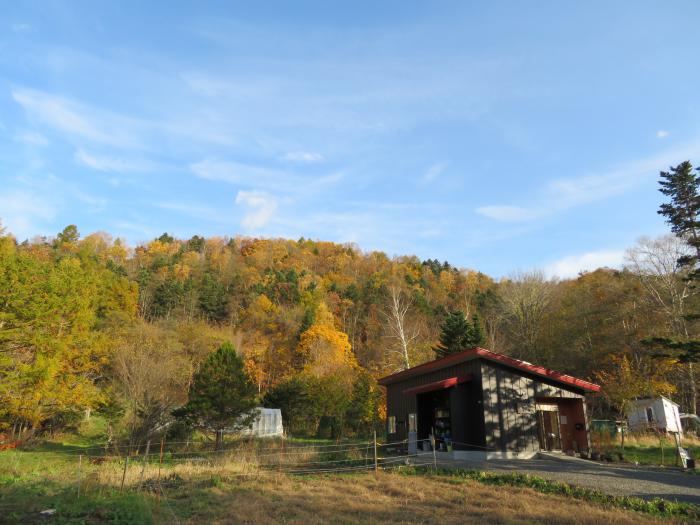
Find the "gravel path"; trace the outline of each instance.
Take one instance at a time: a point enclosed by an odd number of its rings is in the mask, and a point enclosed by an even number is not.
[[[495,472],[516,472],[536,475],[547,479],[599,490],[612,495],[627,495],[650,499],[657,497],[696,504],[700,504],[700,476],[671,469],[627,466],[612,466],[574,458],[548,458],[525,460],[496,460],[482,461],[442,460],[440,465]],[[425,463],[430,463],[426,457]]]

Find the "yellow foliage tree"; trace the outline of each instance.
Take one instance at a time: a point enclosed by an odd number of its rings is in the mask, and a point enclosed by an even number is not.
[[[304,371],[316,377],[328,376],[342,370],[354,370],[359,366],[354,355],[347,334],[335,328],[335,321],[332,314],[324,303],[321,303],[316,312],[314,323],[305,331],[301,335],[297,351],[302,362]]]

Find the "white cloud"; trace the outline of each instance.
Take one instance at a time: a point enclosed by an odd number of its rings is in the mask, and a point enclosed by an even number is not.
[[[239,191],[235,200],[236,204],[243,204],[252,210],[244,216],[241,225],[248,230],[253,230],[261,228],[269,222],[277,208],[277,202],[275,198],[265,192],[253,191]]]
[[[666,130],[658,130],[656,133],[656,137],[662,139],[668,137],[670,134],[670,132]]]
[[[320,154],[311,152],[301,151],[294,152],[290,152],[285,155],[283,159],[294,162],[309,163],[315,163],[322,162],[325,158]]]
[[[625,254],[624,250],[602,250],[564,257],[545,266],[545,273],[548,277],[571,278],[576,277],[580,272],[589,271],[593,271],[602,267],[618,268],[622,266]]]

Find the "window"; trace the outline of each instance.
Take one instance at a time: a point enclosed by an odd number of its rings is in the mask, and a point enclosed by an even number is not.
[[[396,417],[394,416],[389,416],[387,421],[388,427],[388,434],[395,434],[396,432]]]
[[[654,412],[652,407],[647,407],[646,410],[646,414],[647,420],[649,423],[653,423],[654,421]]]
[[[411,432],[417,432],[416,415],[415,413],[411,413],[409,414],[408,415],[408,431]]]

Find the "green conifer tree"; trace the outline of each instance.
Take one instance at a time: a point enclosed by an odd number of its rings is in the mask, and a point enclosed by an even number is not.
[[[660,171],[660,192],[670,198],[670,202],[664,203],[660,206],[658,213],[666,217],[666,221],[676,235],[686,241],[695,252],[690,255],[682,257],[678,260],[679,266],[687,270],[687,279],[696,287],[700,281],[700,177],[698,173],[700,169],[694,169],[690,161],[685,161],[675,167],[671,167],[668,172]],[[673,339],[666,337],[654,337],[643,341],[649,346],[663,349],[662,357],[672,355],[684,362],[695,362],[700,361],[700,339]],[[700,314],[694,313],[687,316],[690,321],[700,318]]]
[[[483,341],[483,335],[479,318],[476,314],[472,317],[472,321],[467,320],[463,312],[459,310],[449,313],[442,325],[439,343],[434,349],[437,357],[439,358],[480,345]]]
[[[226,342],[204,362],[194,377],[189,392],[189,401],[185,406],[177,411],[176,415],[184,419],[194,427],[215,432],[217,450],[223,446],[223,430],[236,431],[248,427],[255,418],[254,409],[257,405],[256,388],[246,373],[243,361],[230,343]]]

